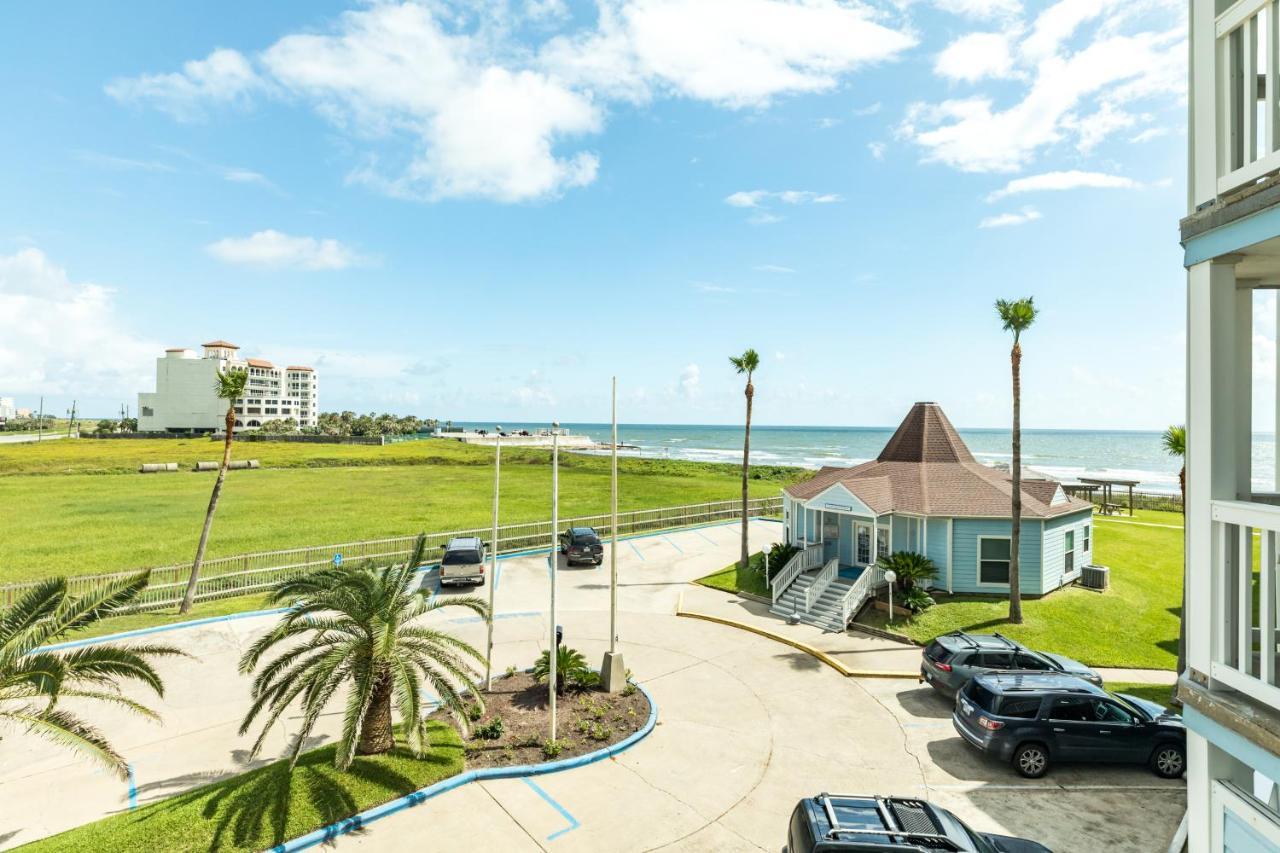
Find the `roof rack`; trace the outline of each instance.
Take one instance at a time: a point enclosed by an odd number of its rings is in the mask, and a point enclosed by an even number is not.
[[[899,840],[909,843],[924,841],[946,844],[951,851],[963,851],[953,839],[944,834],[914,832],[903,830],[886,805],[886,798],[876,795],[869,797],[862,795],[834,795],[824,792],[815,798],[822,805],[830,827],[825,837],[828,840],[835,840],[844,835],[867,836],[886,836],[893,843]],[[882,829],[874,829],[858,827],[845,827],[840,825],[832,804],[833,797],[853,799],[873,799],[879,814],[886,827]]]
[[[979,644],[975,641],[968,634],[961,630],[956,630],[943,635],[941,636],[953,636],[962,640],[970,647],[976,649],[981,648]]]
[[[1020,651],[1024,648],[1022,645],[1004,636],[998,632],[994,632],[993,636],[1003,641],[1009,648]]]

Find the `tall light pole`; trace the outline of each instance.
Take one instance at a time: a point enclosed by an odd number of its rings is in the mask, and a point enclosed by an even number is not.
[[[499,521],[499,495],[502,427],[498,425],[495,429],[495,470],[492,521],[492,529],[490,549],[489,608],[488,616],[485,688],[487,692],[492,690],[492,662],[495,609],[495,600],[497,580],[498,531]]]
[[[552,422],[553,440],[552,467],[552,503],[551,548],[549,556],[550,574],[550,621],[549,684],[550,738],[552,742],[556,741],[557,725],[556,687],[559,638],[557,627],[556,599],[559,547],[558,524],[558,448],[559,426],[558,422]]]
[[[618,439],[616,399],[617,385],[616,377],[612,379],[611,420],[612,424],[611,473],[611,523],[610,566],[610,643],[601,668],[603,684],[606,691],[612,693],[621,691],[625,687],[626,671],[622,655],[617,649],[617,583],[618,517],[617,511],[618,499]]]

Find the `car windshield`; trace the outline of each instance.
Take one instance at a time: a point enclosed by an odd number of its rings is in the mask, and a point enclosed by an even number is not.
[[[928,658],[936,662],[945,663],[951,659],[953,653],[940,643],[934,640],[926,649],[925,654]]]
[[[1154,718],[1164,711],[1163,707],[1156,704],[1112,693],[1111,697],[1126,708],[1132,711],[1141,719],[1149,720]]]
[[[477,550],[454,550],[446,553],[442,562],[443,565],[476,564],[481,562],[481,558]]]

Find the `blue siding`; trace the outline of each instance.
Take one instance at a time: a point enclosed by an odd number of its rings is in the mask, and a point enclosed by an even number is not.
[[[1084,528],[1092,523],[1092,510],[1082,511],[1044,522],[1043,571],[1043,591],[1049,591],[1057,588],[1069,581],[1063,577],[1065,565],[1065,534],[1067,530],[1074,531],[1074,559],[1075,571],[1079,573],[1079,568],[1091,560],[1091,554],[1084,552]]]
[[[979,586],[977,582],[977,559],[978,537],[983,536],[997,536],[1008,537],[1010,533],[1010,521],[1006,519],[955,519],[953,525],[953,589],[957,592],[972,592],[999,593],[1002,588],[993,586]],[[1025,594],[1039,594],[1043,591],[1041,576],[1041,522],[1023,520],[1019,554],[1020,578],[1020,589]]]
[[[946,519],[932,518],[927,520],[927,531],[926,554],[935,564],[938,570],[933,583],[933,587],[946,589],[947,544],[948,524]]]
[[[852,516],[842,515],[839,520],[839,550],[838,554],[840,563],[844,565],[852,565],[854,561],[854,528]]]

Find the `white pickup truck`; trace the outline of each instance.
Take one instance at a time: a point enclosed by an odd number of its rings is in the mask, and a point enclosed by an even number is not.
[[[444,547],[444,554],[441,561],[439,576],[441,585],[485,585],[485,543],[477,537],[458,537],[450,540]]]

